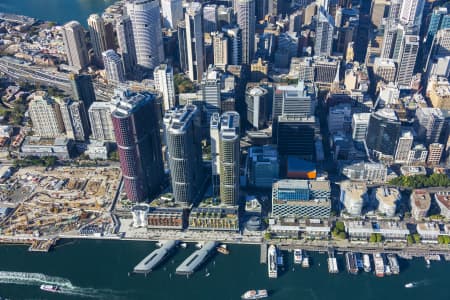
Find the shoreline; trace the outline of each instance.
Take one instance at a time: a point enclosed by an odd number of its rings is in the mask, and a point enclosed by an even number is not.
[[[297,248],[313,252],[326,253],[328,249],[332,248],[339,252],[353,252],[373,254],[377,252],[386,253],[393,253],[413,258],[416,257],[424,257],[431,254],[438,254],[450,258],[450,247],[434,247],[431,245],[426,245],[426,247],[416,247],[408,245],[401,246],[389,245],[369,245],[362,244],[340,245],[330,242],[320,244],[304,243],[291,243],[280,241],[265,241],[259,242],[242,240],[238,241],[222,240],[218,239],[217,242],[233,245],[241,245],[258,246],[274,244],[282,251],[290,251]],[[110,236],[89,236],[67,235],[60,235],[56,238],[53,238],[54,241],[51,246],[47,251],[41,250],[36,250],[40,252],[48,252],[49,250],[59,246],[64,246],[64,244],[60,245],[59,241],[70,240],[84,240],[115,241],[150,242],[154,243],[163,240],[169,240],[170,238],[163,239],[159,238],[145,238]],[[5,240],[3,237],[0,242],[0,246],[30,246],[35,241],[49,241],[49,239],[36,239],[22,238]],[[210,241],[213,239],[206,239],[184,238],[182,242],[193,243]]]

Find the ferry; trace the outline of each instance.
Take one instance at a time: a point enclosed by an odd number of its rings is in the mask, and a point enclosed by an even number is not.
[[[383,258],[380,253],[375,253],[374,255],[375,273],[377,277],[384,277],[385,273],[385,270]]]
[[[187,248],[188,244],[187,246],[187,243],[182,243],[181,242],[180,247],[184,249]]]
[[[412,288],[416,286],[416,283],[414,282],[409,283],[405,284],[405,288]]]
[[[351,252],[347,252],[346,254],[345,252],[346,263],[348,272],[351,274],[357,275],[358,273],[358,269],[357,265],[356,258],[355,254]]]
[[[368,254],[364,254],[363,257],[363,263],[364,271],[367,272],[371,272],[371,267],[370,256]]]
[[[399,264],[397,258],[395,254],[388,254],[387,256],[389,263],[392,274],[397,275],[400,273],[400,269]]]
[[[294,264],[301,264],[302,262],[302,250],[300,249],[294,249]]]
[[[266,298],[268,297],[268,293],[267,290],[263,289],[264,290],[250,290],[244,293],[241,297],[241,299],[247,300],[260,299]]]
[[[40,286],[40,289],[44,291],[56,293],[56,292],[60,291],[60,288],[58,286],[54,285],[46,285],[44,284]]]
[[[277,278],[278,273],[277,270],[277,250],[275,245],[270,245],[269,249],[268,250],[268,274],[269,278]]]

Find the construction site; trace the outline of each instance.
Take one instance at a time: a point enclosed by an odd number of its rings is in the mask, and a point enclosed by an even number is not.
[[[99,233],[98,227],[104,229],[111,227],[112,220],[109,211],[119,188],[121,172],[119,168],[88,168],[60,167],[50,170],[38,167],[29,167],[18,170],[6,183],[9,189],[3,189],[1,198],[9,205],[15,204],[14,211],[0,222],[0,229],[2,237],[27,236],[35,238],[42,237],[54,237],[60,234],[70,233],[91,232],[90,227],[95,228],[94,233]]]

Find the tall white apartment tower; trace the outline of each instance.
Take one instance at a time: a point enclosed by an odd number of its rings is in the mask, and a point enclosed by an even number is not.
[[[410,86],[411,82],[417,57],[419,46],[419,36],[415,35],[404,35],[403,41],[401,50],[399,58],[400,61],[398,66],[397,77],[397,81],[400,86]]]
[[[62,34],[66,52],[68,64],[79,69],[84,69],[89,63],[88,53],[86,44],[85,39],[85,32],[82,26],[79,22],[75,21],[70,21],[63,26]]]
[[[178,22],[182,20],[183,18],[183,13],[182,0],[161,0],[161,7],[163,19],[163,26],[166,28],[172,29],[176,29],[177,27]]]
[[[214,60],[214,64],[218,67],[224,68],[228,63],[228,38],[221,32],[214,32],[213,34],[212,32],[213,40],[213,48]]]
[[[241,30],[242,42],[242,63],[250,65],[253,57],[255,40],[255,28],[256,24],[255,7],[255,0],[237,0],[237,22]]]
[[[106,102],[94,101],[88,111],[89,121],[91,128],[92,138],[96,140],[103,141],[114,142],[115,138],[111,114],[112,107],[110,103]]]
[[[131,22],[136,52],[137,65],[145,71],[154,70],[164,59],[164,53],[162,35],[160,20],[160,8],[158,2],[155,0],[138,0],[126,3],[126,12],[130,18]]]
[[[90,34],[90,37],[95,56],[95,60],[97,64],[102,64],[102,53],[109,49],[107,47],[106,37],[105,26],[103,19],[97,14],[93,14],[89,16],[87,21]]]
[[[406,131],[402,131],[401,135],[398,141],[395,154],[395,162],[398,163],[406,163],[408,160],[408,156],[413,144],[413,135],[411,131],[409,130],[404,130]]]
[[[54,138],[63,135],[64,131],[64,125],[59,106],[59,104],[44,91],[37,91],[31,95],[32,99],[29,104],[29,112],[30,116],[33,126],[33,130],[35,134],[41,137],[48,138]]]
[[[318,56],[330,56],[332,51],[334,24],[333,18],[322,8],[320,8],[316,18],[316,35],[314,47],[314,54]]]
[[[193,81],[200,80],[205,69],[204,46],[203,40],[202,19],[202,5],[198,2],[191,2],[186,9],[185,18],[186,31],[187,55],[187,71],[189,78]]]
[[[163,102],[165,112],[166,111],[176,106],[175,90],[173,76],[173,71],[172,67],[166,64],[162,64],[156,68],[154,72],[154,76],[155,86],[158,91],[162,93],[163,97]]]
[[[105,69],[107,79],[109,83],[116,84],[120,83],[125,82],[125,74],[121,58],[114,50],[110,49],[102,53],[103,62]]]

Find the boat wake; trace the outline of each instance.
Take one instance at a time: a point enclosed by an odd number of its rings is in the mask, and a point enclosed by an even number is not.
[[[43,284],[59,286],[58,293],[67,295],[78,296],[87,298],[110,299],[124,299],[127,293],[123,293],[108,289],[99,289],[78,287],[72,284],[70,280],[61,277],[51,276],[40,273],[16,272],[0,271],[0,284],[11,284],[31,286],[36,286],[38,287]]]
[[[415,288],[420,287],[427,286],[431,284],[431,280],[420,280],[422,281],[417,281],[411,282],[411,286],[407,287],[410,288]]]

